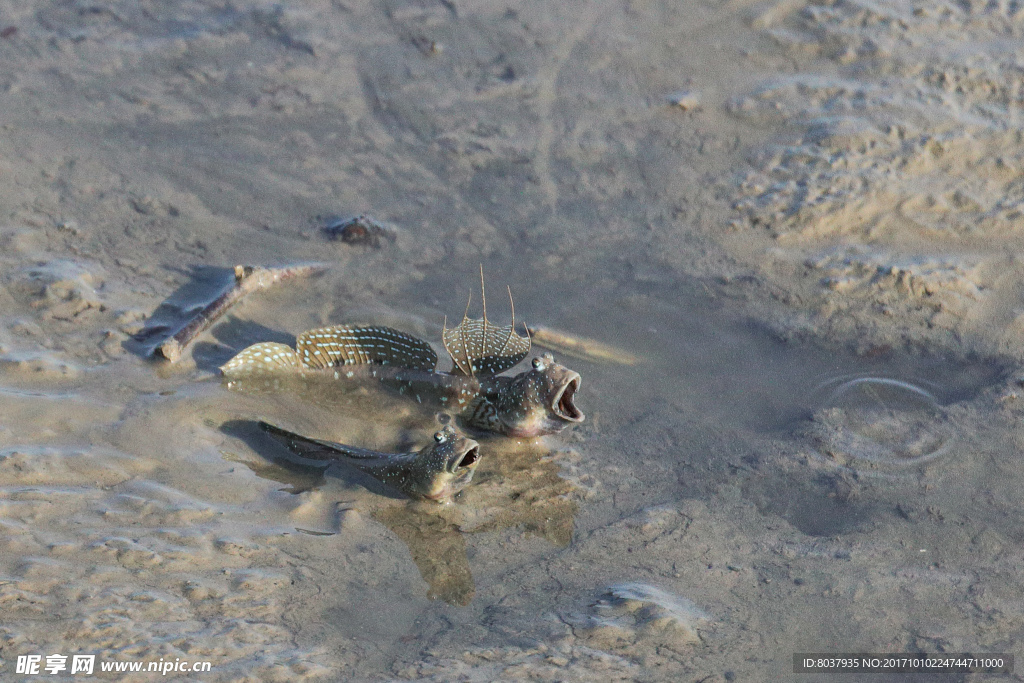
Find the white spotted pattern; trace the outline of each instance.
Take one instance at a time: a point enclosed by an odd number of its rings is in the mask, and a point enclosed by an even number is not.
[[[233,377],[280,372],[293,372],[302,366],[294,350],[285,344],[270,342],[266,342],[253,345],[240,352],[221,368],[223,375]]]
[[[297,340],[297,354],[303,365],[317,369],[342,365],[360,365],[364,364],[393,365],[405,368],[433,371],[437,362],[436,354],[427,342],[388,327],[378,326],[349,326],[339,325],[306,331]]]

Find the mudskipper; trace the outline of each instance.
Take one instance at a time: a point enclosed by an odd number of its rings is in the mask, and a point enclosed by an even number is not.
[[[260,427],[275,440],[295,455],[312,460],[341,462],[374,476],[380,481],[414,499],[450,502],[451,498],[469,484],[480,458],[479,446],[476,441],[460,436],[449,425],[435,433],[431,443],[418,452],[404,453],[385,453],[306,437],[260,421]]]
[[[527,438],[554,433],[585,419],[573,401],[581,383],[580,374],[555,362],[550,353],[533,359],[531,369],[514,376],[499,375],[522,361],[531,351],[531,339],[515,333],[514,302],[511,325],[499,327],[487,320],[485,297],[483,319],[468,319],[469,302],[461,324],[448,330],[446,323],[441,338],[454,364],[449,372],[437,372],[437,355],[428,342],[388,327],[339,325],[309,330],[298,337],[295,350],[282,343],[266,342],[247,347],[219,369],[229,384],[252,377],[299,375],[327,375],[339,380],[377,381],[422,404],[456,415],[463,425],[471,429]]]

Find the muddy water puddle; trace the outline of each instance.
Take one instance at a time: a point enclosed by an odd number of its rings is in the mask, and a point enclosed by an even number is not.
[[[584,378],[583,398],[594,419],[580,430],[587,436],[583,450],[602,451],[599,476],[618,515],[654,500],[672,501],[684,496],[713,500],[723,486],[735,486],[766,515],[779,517],[811,536],[830,536],[864,529],[898,515],[899,500],[933,478],[980,466],[962,436],[976,429],[965,416],[967,406],[1007,380],[1011,367],[1000,359],[956,358],[922,350],[871,349],[867,354],[811,341],[782,340],[764,328],[718,310],[702,288],[646,296],[634,312],[614,305],[573,318],[574,328],[629,348],[647,359],[640,366],[619,368],[578,363]],[[596,298],[615,302],[614,293]]]
[[[546,325],[626,350],[642,359],[638,365],[565,359],[584,379],[576,401],[589,417],[585,423],[541,440],[480,437],[483,458],[472,485],[450,507],[409,502],[343,466],[315,467],[297,461],[258,432],[256,420],[267,420],[315,437],[392,451],[418,448],[436,427],[435,414],[374,387],[302,382],[230,390],[208,372],[216,361],[255,341],[286,339],[319,322],[318,313],[297,314],[303,300],[331,301],[331,277],[250,302],[201,340],[194,365],[172,370],[134,359],[76,376],[72,392],[54,377],[37,387],[0,390],[8,419],[0,435],[0,493],[6,545],[3,590],[12,603],[7,629],[45,649],[153,656],[209,656],[231,668],[286,666],[294,678],[349,666],[368,673],[463,637],[501,638],[501,629],[549,629],[553,613],[590,643],[640,642],[644,613],[572,615],[607,586],[646,579],[638,595],[660,595],[708,561],[684,535],[701,511],[744,500],[753,503],[760,525],[787,523],[810,538],[869,533],[878,520],[898,524],[908,471],[919,477],[957,457],[957,421],[947,413],[1002,380],[1000,365],[888,351],[869,357],[776,338],[727,310],[698,282],[654,293],[618,286],[584,292],[571,282],[540,277],[511,281],[518,312],[532,324]],[[461,312],[461,302],[439,283],[404,292],[377,306],[385,322],[400,327],[403,319],[437,346],[437,308]],[[731,607],[723,595],[675,585],[682,605],[694,600],[702,624],[720,622]],[[684,648],[699,642],[697,625],[679,624],[665,642]],[[54,634],[39,617],[53,611],[85,627]],[[499,304],[489,303],[492,320],[506,315]],[[387,611],[392,619],[374,622],[374,611]],[[43,429],[61,414],[60,429]]]

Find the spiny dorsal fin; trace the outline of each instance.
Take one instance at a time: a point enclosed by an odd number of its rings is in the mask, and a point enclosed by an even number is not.
[[[300,335],[296,344],[298,357],[305,366],[317,369],[336,366],[364,364],[391,365],[407,368],[431,371],[436,368],[437,356],[428,343],[418,338],[384,326],[352,326],[338,325],[310,330]]]
[[[514,303],[509,289],[510,302],[512,302],[512,321],[510,325],[501,327],[492,324],[487,320],[482,267],[481,268],[481,290],[484,297],[484,319],[468,319],[469,301],[461,323],[454,328],[448,330],[446,322],[442,333],[443,342],[454,363],[453,374],[478,375],[488,376],[498,374],[513,367],[529,354],[531,343],[530,339],[521,337],[514,332]]]
[[[265,342],[249,346],[240,352],[219,369],[226,377],[234,377],[281,372],[293,372],[302,367],[298,357],[292,348],[284,344],[272,342]]]

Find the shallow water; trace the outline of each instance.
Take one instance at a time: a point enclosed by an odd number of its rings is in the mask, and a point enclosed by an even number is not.
[[[1021,31],[1016,9],[925,2],[912,13],[893,3],[526,4],[389,2],[386,6],[190,2],[141,10],[136,4],[0,3],[0,102],[5,113],[0,158],[0,607],[0,668],[6,681],[21,654],[88,653],[107,661],[211,661],[213,670],[196,680],[747,680],[788,678],[794,652],[1012,652],[1024,633],[1020,541],[1020,286],[1016,218],[1021,143],[998,122],[1014,120],[1018,53],[998,47]],[[318,438],[380,449],[417,449],[436,428],[434,413],[376,388],[325,384],[231,391],[214,374],[239,349],[336,322],[387,324],[439,344],[442,322],[459,320],[484,265],[490,319],[505,323],[510,286],[518,320],[600,341],[642,359],[635,366],[555,356],[582,375],[583,424],[539,440],[481,437],[483,459],[473,482],[451,507],[410,503],[358,473],[295,462],[254,428],[263,419]],[[232,265],[319,262],[331,269],[251,296],[204,334],[176,367],[150,360],[149,351],[229,280]],[[321,229],[336,216],[366,212],[396,229],[381,250],[334,241]],[[958,62],[966,40],[983,52],[967,71]],[[665,98],[686,89],[685,109]]]
[[[694,523],[694,504],[713,514],[724,496],[732,507],[753,503],[745,523],[835,539],[852,534],[862,546],[881,529],[910,523],[901,517],[928,470],[967,456],[951,442],[904,479],[874,481],[860,465],[878,458],[858,440],[873,417],[842,389],[858,376],[922,399],[928,385],[927,418],[952,433],[947,411],[1000,380],[1001,366],[890,351],[865,358],[842,350],[779,340],[724,306],[699,281],[670,282],[653,293],[627,283],[602,291],[571,284],[564,270],[552,278],[510,279],[519,312],[620,347],[644,358],[636,367],[565,360],[585,378],[577,402],[589,416],[583,425],[544,439],[485,438],[476,480],[451,507],[408,503],[359,473],[298,464],[260,433],[252,421],[263,418],[316,437],[385,449],[418,448],[435,428],[433,413],[376,388],[307,382],[238,393],[206,374],[205,366],[232,353],[229,347],[198,349],[201,367],[175,371],[147,360],[86,370],[72,380],[41,381],[49,390],[5,390],[6,414],[75,416],[50,426],[48,439],[31,432],[32,417],[8,429],[3,461],[9,542],[21,539],[8,588],[39,602],[87,591],[63,618],[89,620],[96,626],[47,643],[57,649],[98,649],[107,656],[193,656],[252,664],[256,649],[276,646],[266,657],[289,657],[293,668],[346,665],[366,674],[405,659],[410,649],[465,643],[495,628],[535,629],[552,610],[585,610],[589,597],[614,580],[650,580],[707,610],[714,638],[727,637],[729,616],[739,605],[681,577],[711,573],[722,560],[729,575],[778,573],[756,548],[763,542],[740,531],[724,559],[704,559],[684,540],[659,549],[661,536]],[[312,281],[287,283],[267,296],[255,295],[209,337],[232,339],[236,349],[267,337],[284,338],[312,323],[301,301],[333,301],[332,289],[345,275],[336,272]],[[423,282],[380,299],[387,323],[438,330],[432,302],[446,299],[457,312],[461,298],[443,283]],[[231,635],[228,651],[204,650],[205,634],[255,617],[267,626],[259,634]],[[832,420],[829,437],[848,448],[841,455],[827,449],[816,427],[827,409],[861,410],[857,422]],[[174,623],[157,642],[142,635],[150,617]],[[894,410],[921,410],[898,394],[877,398]],[[580,638],[603,642],[608,628],[583,625]],[[306,317],[308,322],[274,329],[260,321]],[[504,282],[499,263],[484,263],[493,283]],[[967,514],[963,501],[949,500],[943,514]],[[130,607],[142,592],[156,617]],[[18,627],[38,640],[25,607]],[[692,631],[679,628],[680,646],[692,647]],[[287,632],[300,636],[298,648],[280,644]],[[112,603],[129,605],[113,623]]]

